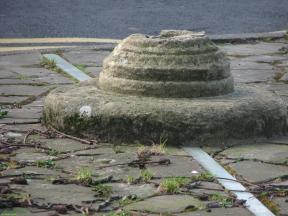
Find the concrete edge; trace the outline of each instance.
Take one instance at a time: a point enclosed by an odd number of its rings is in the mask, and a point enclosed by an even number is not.
[[[208,35],[211,40],[215,42],[246,42],[252,40],[271,39],[278,39],[283,38],[286,36],[288,36],[288,30],[282,30],[280,31],[269,32],[257,33],[248,33],[230,34],[211,35]]]

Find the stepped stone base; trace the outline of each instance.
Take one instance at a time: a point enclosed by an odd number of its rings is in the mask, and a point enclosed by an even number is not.
[[[121,142],[149,143],[159,141],[160,137],[166,137],[169,143],[177,145],[186,144],[210,144],[221,143],[226,140],[232,138],[241,139],[258,136],[270,136],[274,134],[280,134],[286,131],[287,108],[283,101],[268,92],[258,89],[246,86],[236,85],[234,92],[226,95],[192,99],[159,98],[123,95],[104,91],[98,88],[96,84],[84,83],[82,85],[59,88],[55,90],[46,97],[44,111],[44,119],[45,123],[67,133],[80,136],[96,139],[100,141]]]

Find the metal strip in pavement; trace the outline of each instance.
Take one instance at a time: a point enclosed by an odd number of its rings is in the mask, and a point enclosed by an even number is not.
[[[68,62],[59,56],[55,54],[44,54],[43,56],[48,59],[51,60],[55,61],[56,65],[66,73],[73,77],[74,78],[79,81],[84,81],[90,79],[91,77],[86,74]]]
[[[276,216],[272,212],[261,203],[254,195],[247,191],[245,187],[240,183],[221,166],[211,157],[199,147],[183,147],[183,149],[205,168],[209,172],[216,177],[219,182],[222,186],[236,195],[237,199],[246,200],[245,207],[252,213],[256,216]]]

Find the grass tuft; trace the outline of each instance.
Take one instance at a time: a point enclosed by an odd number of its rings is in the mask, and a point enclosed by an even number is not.
[[[37,167],[50,168],[50,169],[55,168],[56,165],[54,161],[50,160],[38,160],[40,161],[36,161],[36,163]]]
[[[173,177],[171,178],[167,178],[165,179],[160,183],[159,190],[162,193],[174,194],[179,192],[181,187],[185,185],[189,182],[189,179],[185,177]]]
[[[92,182],[92,173],[90,169],[86,167],[82,167],[77,171],[76,178],[77,180],[85,184],[91,184]]]
[[[146,169],[145,169],[141,171],[141,179],[146,183],[150,181],[153,177],[153,173]]]

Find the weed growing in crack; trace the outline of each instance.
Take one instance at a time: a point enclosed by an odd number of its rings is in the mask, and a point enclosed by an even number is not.
[[[101,184],[97,184],[99,185],[96,185],[93,187],[93,191],[97,192],[100,196],[105,197],[109,197],[111,195],[112,191],[112,186]]]
[[[91,184],[92,182],[92,173],[90,169],[86,167],[82,167],[77,171],[76,178],[76,179],[82,183],[87,184]]]
[[[0,119],[5,117],[6,115],[7,117],[8,112],[9,111],[5,110],[4,109],[1,105],[0,107]]]
[[[179,192],[181,187],[185,185],[189,182],[189,179],[185,177],[174,177],[170,178],[167,178],[162,181],[159,186],[159,188],[158,190],[163,193],[174,194]]]
[[[54,161],[52,160],[38,160],[40,161],[36,161],[36,163],[37,167],[50,168],[50,169],[55,168],[56,165]]]
[[[224,196],[219,193],[216,193],[209,195],[209,200],[218,202],[221,207],[225,208],[229,208],[233,206],[234,202],[235,201],[231,198],[226,196]]]
[[[258,197],[259,200],[269,209],[276,215],[278,215],[280,210],[278,205],[274,202],[273,202],[272,198],[269,194],[268,192],[262,192]]]
[[[212,182],[216,179],[215,178],[211,173],[207,172],[202,172],[204,173],[201,173],[198,175],[192,177],[192,180],[195,181],[203,181]]]
[[[17,161],[9,161],[7,162],[0,162],[0,171],[11,169],[16,169],[22,166],[20,164],[19,165]]]
[[[142,180],[146,183],[150,181],[153,177],[153,173],[146,169],[145,169],[143,170],[142,170],[140,175]]]
[[[41,66],[47,69],[55,71],[57,68],[56,62],[52,59],[49,59],[45,57],[42,57],[42,59],[40,63],[40,67]]]
[[[127,184],[129,184],[130,185],[135,183],[136,179],[132,176],[127,176]]]
[[[50,156],[55,156],[59,155],[59,151],[55,150],[56,149],[52,149],[50,150],[46,153]]]
[[[166,140],[165,142],[157,144],[152,144],[152,146],[148,146],[140,145],[137,149],[137,153],[136,151],[137,156],[139,159],[143,159],[148,158],[153,155],[162,155],[166,154]]]

